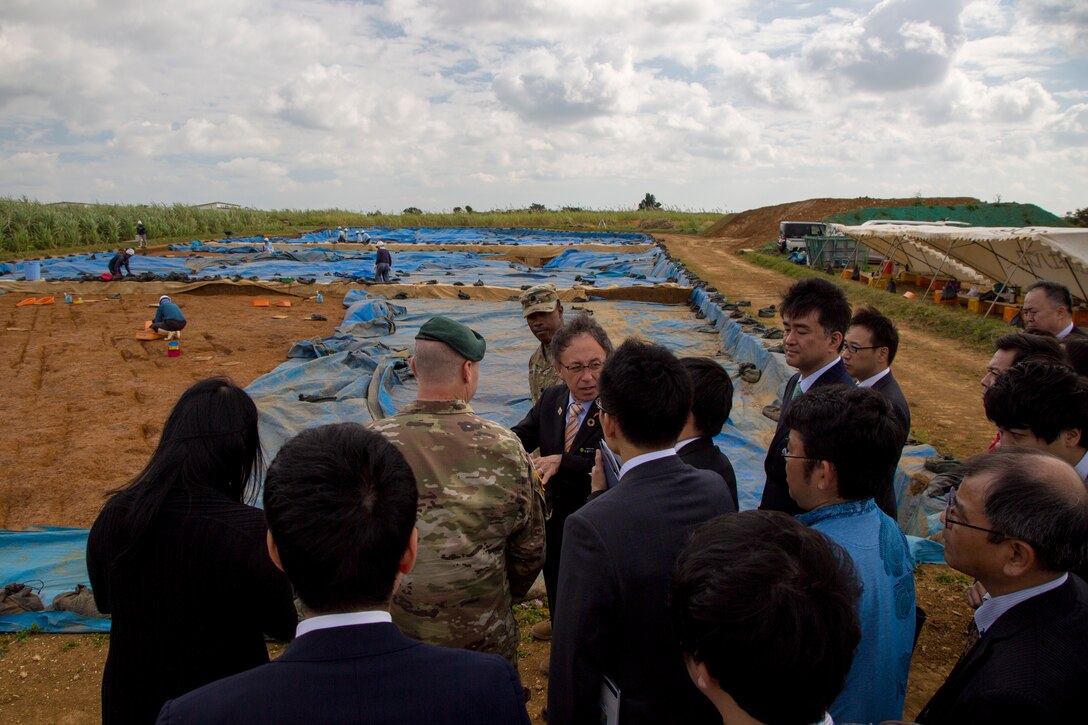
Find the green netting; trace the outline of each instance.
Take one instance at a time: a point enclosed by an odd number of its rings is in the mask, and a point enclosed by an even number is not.
[[[983,203],[978,204],[958,205],[887,207],[872,207],[845,212],[828,217],[827,221],[848,225],[858,225],[871,220],[901,220],[934,222],[944,220],[965,222],[973,226],[1011,227],[1036,226],[1066,227],[1070,226],[1065,220],[1033,204],[1005,203]]]

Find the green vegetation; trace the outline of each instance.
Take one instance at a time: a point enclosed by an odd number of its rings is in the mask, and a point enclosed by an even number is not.
[[[662,208],[662,204],[656,200],[656,196],[650,193],[646,193],[644,199],[639,202],[638,207],[639,210],[647,210],[645,209],[653,210]]]
[[[1066,222],[1073,226],[1088,227],[1088,207],[1085,207],[1072,212],[1068,212],[1065,217]]]
[[[920,299],[909,300],[881,289],[866,286],[844,279],[837,275],[829,279],[844,289],[852,304],[864,304],[876,307],[884,314],[899,322],[917,325],[932,333],[954,340],[963,345],[988,353],[992,351],[992,342],[994,338],[1009,331],[1007,325],[1000,320],[966,312],[960,308],[926,303]],[[760,252],[745,254],[745,259],[795,278],[818,276],[828,277],[823,272],[789,262],[783,258]]]
[[[912,205],[903,207],[873,207],[849,211],[829,217],[828,221],[844,224],[860,224],[870,220],[951,221],[960,221],[977,226],[1070,226],[1071,220],[1063,219],[1033,204],[1025,204],[1001,202],[1000,197],[993,203],[972,204],[955,206],[924,206],[921,195],[916,194]]]
[[[28,640],[30,635],[41,633],[44,630],[37,624],[32,624],[29,628],[16,632],[12,640],[17,643],[24,643]]]
[[[515,605],[514,610],[522,636],[522,641],[527,642],[531,641],[531,636],[530,629],[534,624],[550,619],[550,613],[548,607],[539,599],[535,599]]]
[[[723,216],[718,212],[697,212],[657,209],[641,210],[585,210],[571,206],[553,212],[536,203],[532,209],[476,211],[467,206],[461,212],[427,213],[410,206],[404,214],[362,213],[335,209],[311,210],[198,209],[180,204],[140,206],[99,205],[46,205],[27,199],[0,198],[0,253],[17,258],[45,253],[58,254],[120,246],[134,239],[136,220],[144,221],[152,244],[223,238],[229,230],[236,236],[267,234],[275,236],[340,226],[371,227],[460,227],[529,228],[583,231],[639,232],[668,231],[691,234],[701,233]]]
[[[80,646],[80,642],[73,640],[69,640],[62,645],[60,649],[62,651],[69,651],[76,648]]]
[[[936,574],[935,579],[938,583],[948,585],[958,585],[967,586],[971,583],[967,576],[959,573],[941,571]]]

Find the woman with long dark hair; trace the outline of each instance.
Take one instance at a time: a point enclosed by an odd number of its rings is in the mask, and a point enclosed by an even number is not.
[[[194,384],[181,396],[167,420],[158,445],[148,464],[128,485],[112,493],[89,533],[87,565],[97,607],[112,616],[112,631],[102,686],[103,723],[153,723],[163,702],[210,682],[268,662],[264,633],[282,640],[293,638],[296,618],[290,585],[268,556],[264,512],[242,502],[262,465],[256,406],[246,392],[226,378],[211,378]]]

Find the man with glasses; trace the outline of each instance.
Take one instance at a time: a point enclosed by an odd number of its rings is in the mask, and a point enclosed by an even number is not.
[[[548,387],[527,415],[513,429],[527,451],[540,450],[533,462],[545,487],[545,495],[550,515],[546,525],[547,553],[543,571],[549,606],[554,609],[557,599],[557,589],[564,523],[569,515],[584,505],[590,493],[590,472],[602,437],[597,390],[598,380],[604,364],[612,350],[610,339],[602,327],[587,315],[580,315],[558,329],[551,338],[551,359],[555,361],[555,371],[563,383]],[[533,637],[543,640],[551,639],[551,621],[545,621],[532,626]]]
[[[913,566],[906,540],[895,522],[878,508],[873,499],[885,484],[888,471],[901,454],[901,430],[885,399],[873,390],[854,386],[822,386],[795,400],[782,416],[789,434],[783,451],[790,495],[804,512],[797,519],[827,536],[848,551],[863,589],[857,610],[861,621],[861,640],[842,691],[829,708],[834,722],[869,723],[901,719],[914,640],[916,611]]]
[[[1002,448],[966,461],[962,486],[950,497],[943,517],[945,554],[949,566],[978,579],[989,593],[974,615],[967,648],[945,682],[918,716],[917,722],[927,724],[975,722],[1012,723],[1072,723],[1082,718],[1084,682],[1088,682],[1088,584],[1070,572],[1084,564],[1088,542],[1088,491],[1072,467],[1043,451],[1021,448]]]
[[[786,462],[780,452],[786,443],[789,431],[782,422],[784,415],[794,398],[818,386],[854,383],[839,355],[851,315],[849,303],[841,289],[825,279],[813,277],[795,282],[786,292],[779,307],[785,333],[783,340],[786,363],[799,371],[786,384],[782,398],[782,414],[765,460],[766,483],[759,508],[782,511],[794,515],[803,512],[790,496],[786,478]]]
[[[910,432],[911,420],[909,406],[890,368],[897,352],[899,340],[898,332],[892,321],[873,307],[859,309],[851,319],[845,337],[842,354],[842,359],[850,375],[858,381],[858,386],[870,388],[879,393],[887,400],[902,430],[900,449],[905,445]],[[891,467],[887,483],[878,494],[875,500],[881,509],[893,519],[897,519],[897,507],[894,486],[894,477],[899,457]]]
[[[999,447],[1024,447],[1045,450],[1073,466],[1082,479],[1088,480],[1088,383],[1068,366],[1043,362],[1025,361],[1014,366],[1004,373],[984,394],[984,405],[987,416],[997,427],[1000,437]]]

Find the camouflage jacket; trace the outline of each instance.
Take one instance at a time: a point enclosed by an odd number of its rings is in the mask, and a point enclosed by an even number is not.
[[[552,363],[549,359],[544,345],[542,343],[533,353],[529,361],[529,380],[530,394],[533,405],[538,402],[544,390],[553,385],[563,383],[563,381],[555,370]]]
[[[393,600],[392,618],[405,633],[426,643],[501,654],[516,665],[519,635],[512,602],[523,598],[539,573],[545,558],[545,510],[541,485],[530,460],[517,437],[501,425],[476,416],[468,403],[461,401],[416,401],[404,407],[398,414],[369,424],[401,449],[416,477],[419,492],[418,555],[414,569],[405,577]]]

